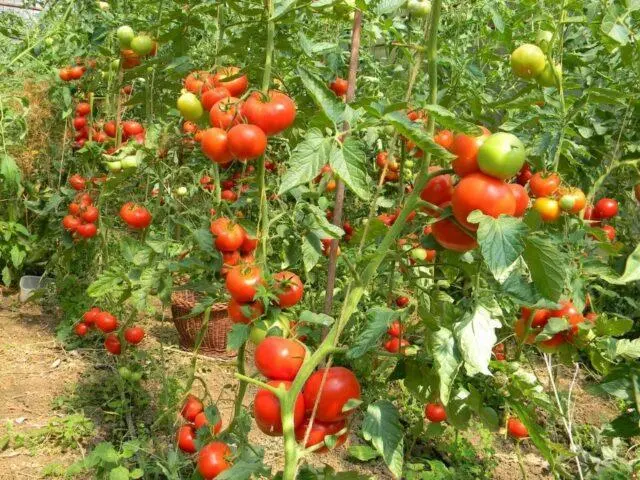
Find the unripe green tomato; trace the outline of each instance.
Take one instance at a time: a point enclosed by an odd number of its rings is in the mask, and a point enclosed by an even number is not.
[[[45,40],[45,44],[48,46],[49,46],[53,45],[54,41],[53,38],[49,37],[48,36]]]
[[[556,86],[556,80],[551,66],[548,62],[541,74],[536,77],[536,82],[540,85],[544,87],[552,87]],[[557,73],[560,80],[562,79],[562,71],[560,65],[555,65],[555,70]]]
[[[530,44],[523,44],[514,50],[511,56],[511,65],[513,73],[520,78],[529,79],[537,77],[545,69],[546,59],[544,52],[536,45]]]
[[[140,381],[142,378],[142,372],[136,371],[137,372],[132,372],[130,379],[131,381],[136,383]]]
[[[386,133],[388,135],[392,135],[395,131],[394,127],[390,125],[388,125],[384,127],[384,133]]]
[[[255,346],[262,342],[268,333],[276,333],[279,329],[285,337],[287,335],[290,329],[289,318],[283,315],[279,315],[278,319],[270,321],[262,320],[254,324],[251,329],[249,335],[249,339]]]
[[[560,208],[564,211],[569,211],[574,208],[575,202],[575,198],[571,195],[566,194],[562,196],[559,201]]]
[[[122,169],[133,169],[137,168],[139,164],[138,159],[135,155],[130,155],[125,157],[120,161]]]
[[[110,8],[110,4],[104,1],[98,1],[97,4],[99,9],[103,11],[108,11]]]
[[[187,188],[183,186],[179,187],[178,187],[175,192],[175,195],[181,197],[186,195],[188,191],[187,192]]]
[[[133,39],[135,35],[133,29],[129,26],[125,25],[117,28],[117,37],[120,44],[121,48],[129,48]]]
[[[152,66],[148,66],[147,68],[147,72],[150,73],[151,73],[155,70],[154,69]]]
[[[116,173],[121,171],[122,169],[122,165],[121,161],[112,161],[110,162],[106,162],[108,170],[113,173]]]
[[[177,101],[177,107],[183,117],[187,120],[191,121],[195,121],[199,119],[203,114],[203,109],[202,105],[196,95],[190,92],[186,92],[179,97]]]
[[[432,6],[430,0],[407,0],[407,9],[413,16],[418,17],[425,17],[429,15],[431,11]]]
[[[411,256],[414,260],[419,261],[425,261],[427,257],[428,254],[426,249],[422,248],[414,248],[410,253]]]
[[[512,177],[520,171],[524,164],[526,155],[524,145],[515,135],[504,132],[499,132],[489,136],[479,148],[477,158],[479,169],[486,174],[504,180]]]
[[[118,368],[119,375],[124,379],[127,380],[131,378],[131,371],[125,366],[123,366]]]
[[[145,56],[149,54],[153,49],[153,39],[147,35],[137,35],[131,40],[130,45],[131,49],[139,56]]]
[[[116,71],[118,70],[120,65],[120,61],[119,59],[115,59],[109,64],[109,68],[114,71]]]
[[[252,204],[253,202],[253,198],[249,197],[247,198],[246,198],[245,202],[248,204]]]
[[[415,163],[413,160],[406,160],[404,163],[405,168],[410,169],[412,169],[414,167]]]
[[[544,30],[540,30],[536,36],[536,43],[542,51],[546,53],[550,47],[550,43],[553,38],[553,33],[549,31]]]

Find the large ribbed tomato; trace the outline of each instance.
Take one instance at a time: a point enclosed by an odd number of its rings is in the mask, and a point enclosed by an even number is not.
[[[531,192],[534,197],[547,197],[553,194],[558,188],[560,184],[560,177],[555,173],[546,174],[542,172],[537,172],[529,179],[529,185]]]
[[[451,220],[447,218],[437,222],[432,225],[432,235],[439,244],[446,249],[458,252],[465,252],[473,249],[478,246],[476,239],[465,232]]]
[[[144,206],[136,204],[132,202],[126,202],[121,208],[119,214],[122,220],[130,227],[136,229],[143,229],[149,226],[152,220],[152,217],[150,213]]]
[[[257,291],[257,286],[262,283],[261,272],[260,267],[253,265],[241,265],[231,268],[226,278],[226,287],[232,297],[237,301],[243,303],[252,301]]]
[[[201,148],[206,157],[212,161],[219,164],[226,164],[232,161],[233,157],[228,147],[228,143],[227,132],[220,128],[209,128],[202,133],[201,140]]]
[[[244,240],[246,234],[244,228],[240,225],[234,222],[228,222],[225,227],[220,230],[215,239],[215,245],[218,250],[224,252],[232,252],[240,248]]]
[[[479,171],[477,159],[479,149],[482,144],[491,134],[488,129],[481,127],[483,131],[481,135],[474,137],[463,134],[456,134],[450,149],[457,157],[451,164],[455,172],[458,176],[463,177],[472,173]]]
[[[311,411],[314,407],[317,398],[319,397],[316,419],[323,422],[335,422],[345,419],[349,412],[343,412],[343,408],[350,399],[360,399],[361,391],[360,385],[356,377],[353,372],[343,367],[332,367],[328,369],[320,369],[310,376],[305,385],[303,392],[306,410]],[[320,387],[325,370],[327,372],[323,390],[320,392]]]
[[[421,199],[434,205],[438,206],[451,200],[454,191],[451,175],[447,174],[436,176],[430,179],[420,194]],[[437,172],[441,167],[429,167],[429,173]]]
[[[231,95],[228,89],[224,87],[215,87],[203,93],[201,97],[201,102],[203,107],[206,111],[210,111],[213,106],[219,101],[223,99],[231,96]]]
[[[470,230],[476,230],[478,225],[467,222],[468,215],[475,210],[479,210],[483,213],[496,218],[501,214],[512,215],[516,212],[516,200],[508,184],[496,178],[480,173],[474,173],[464,177],[455,187],[451,201],[453,213],[458,222]]]
[[[278,306],[281,308],[288,308],[294,306],[301,300],[304,291],[304,287],[299,277],[292,272],[286,271],[275,273],[273,276],[275,292],[278,298]]]
[[[209,87],[213,85],[213,78],[210,72],[204,71],[194,71],[187,76],[184,81],[184,85],[187,90],[195,94],[199,94],[204,91]]]
[[[227,88],[232,96],[240,96],[245,92],[248,86],[248,80],[246,75],[238,75],[241,69],[232,66],[221,68],[213,77],[213,82],[216,87],[221,86]],[[228,80],[226,79],[232,77],[236,77]]]
[[[242,107],[242,114],[249,123],[256,125],[262,129],[266,135],[274,135],[288,128],[294,122],[296,115],[296,106],[292,99],[285,94],[275,90],[271,90],[266,96],[260,92],[254,92],[244,103]]]
[[[239,124],[230,129],[227,136],[229,150],[233,156],[239,160],[244,161],[256,158],[260,156],[265,152],[267,144],[267,138],[262,129],[255,125],[249,124]]]
[[[305,448],[309,448],[320,443],[324,442],[326,437],[336,434],[345,428],[346,424],[344,420],[336,422],[321,422],[314,419]],[[298,442],[303,442],[306,434],[310,419],[306,418],[295,431],[295,435]],[[333,448],[336,448],[345,443],[348,433],[346,432],[337,438],[336,442]],[[325,453],[329,450],[326,446],[314,451],[314,453]]]
[[[227,97],[216,102],[210,110],[209,114],[209,118],[211,126],[226,130],[233,125],[238,125],[241,121],[241,117],[240,112],[241,104],[239,99],[235,97]]]
[[[231,450],[225,443],[219,442],[212,442],[203,447],[199,452],[197,464],[198,470],[203,477],[208,480],[213,479],[223,472],[231,467],[230,459],[231,457]]]
[[[282,431],[281,410],[280,401],[276,395],[270,391],[265,389],[259,389],[254,399],[253,411],[255,420],[257,425],[261,431],[270,436],[278,436],[282,435]],[[305,409],[305,402],[301,393],[299,394],[294,405],[294,426],[298,427],[304,419]],[[267,383],[269,385],[276,388],[282,386],[288,391],[291,386],[291,382],[274,380]]]
[[[177,444],[180,450],[186,453],[195,453],[197,450],[195,444],[195,440],[196,434],[193,426],[189,425],[184,425],[179,428],[177,435]]]
[[[305,359],[306,351],[303,345],[296,341],[279,337],[272,336],[264,339],[258,346],[255,351],[254,358],[256,368],[266,377],[272,380],[281,380],[292,381],[297,374]]]

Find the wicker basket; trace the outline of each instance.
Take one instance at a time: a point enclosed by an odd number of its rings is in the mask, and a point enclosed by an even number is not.
[[[200,297],[197,293],[189,290],[172,292],[172,303],[171,307],[173,322],[179,334],[179,342],[181,348],[192,351],[194,347],[205,317],[204,313],[191,317],[185,318],[197,304]],[[227,306],[224,302],[212,305],[208,326],[199,349],[199,353],[207,355],[227,358],[235,356],[235,352],[227,352],[227,336],[231,329],[233,324],[227,313]]]

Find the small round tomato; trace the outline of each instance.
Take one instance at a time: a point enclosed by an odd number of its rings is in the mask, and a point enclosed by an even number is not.
[[[618,211],[618,203],[615,199],[607,198],[602,198],[595,204],[593,213],[597,219],[608,219],[613,217],[617,215]]]
[[[439,423],[447,419],[447,415],[444,406],[439,403],[428,403],[425,407],[425,417],[430,421],[434,423]]]
[[[403,308],[407,306],[409,303],[409,298],[405,296],[399,296],[401,297],[397,297],[395,302],[396,304],[399,308]]]
[[[254,356],[255,366],[263,375],[271,380],[280,380],[293,381],[302,365],[304,361],[306,353],[305,347],[299,342],[289,339],[273,336],[265,338],[257,347]]]
[[[205,71],[196,71],[192,72],[185,78],[184,83],[185,88],[190,92],[195,94],[199,94],[206,91],[209,87],[213,86],[213,76],[209,72]]]
[[[91,110],[91,107],[89,103],[85,102],[81,102],[79,103],[78,103],[75,110],[76,116],[80,117],[84,117],[90,114]]]
[[[177,101],[177,107],[181,114],[186,120],[191,121],[195,121],[199,119],[202,115],[204,110],[202,105],[198,99],[196,95],[190,92],[186,92],[179,97]]]
[[[94,325],[97,319],[97,318],[101,311],[98,307],[92,307],[90,310],[84,313],[82,318],[84,323],[89,326]]]
[[[139,122],[131,120],[126,121],[122,122],[122,126],[123,134],[127,137],[133,137],[140,134],[144,133],[144,128]]]
[[[560,210],[559,203],[555,200],[550,198],[542,197],[535,200],[533,204],[533,209],[540,215],[541,219],[545,222],[553,222],[557,220],[560,216],[561,211]]]
[[[108,312],[103,311],[99,312],[95,319],[95,324],[98,329],[105,333],[109,333],[117,329],[118,325],[118,322],[115,316],[114,316]]]
[[[232,297],[237,301],[241,303],[245,303],[253,301],[254,297],[257,292],[257,288],[263,281],[261,275],[261,271],[259,267],[254,265],[239,265],[232,268],[229,272],[226,278],[226,287]]]
[[[194,453],[198,450],[195,445],[195,441],[196,433],[192,425],[184,425],[179,428],[176,438],[177,444],[179,449],[186,453]]]
[[[143,339],[145,335],[145,332],[143,328],[138,326],[132,326],[134,327],[129,327],[124,330],[124,337],[127,342],[135,345],[140,343]]]
[[[463,134],[459,134],[455,135],[450,151],[458,157],[453,161],[451,165],[457,175],[463,177],[472,173],[479,171],[477,159],[479,148],[489,136],[491,134],[486,128],[482,127],[483,132],[480,136],[474,137]]]
[[[232,161],[233,157],[229,149],[228,143],[227,132],[220,128],[210,128],[205,130],[201,138],[201,148],[206,157],[212,161],[219,164],[227,164]]]
[[[420,194],[421,199],[434,205],[438,206],[451,200],[454,190],[452,177],[448,174],[438,175],[430,179]],[[441,167],[429,167],[429,173],[433,173],[438,171]]]
[[[69,67],[64,67],[59,70],[59,77],[61,80],[66,82],[71,80],[72,79],[71,74],[71,68]]]
[[[230,459],[231,457],[231,451],[227,444],[220,442],[212,442],[203,447],[200,451],[198,455],[197,467],[200,474],[207,480],[213,479],[221,473],[231,467]]]
[[[477,243],[476,239],[468,234],[457,226],[454,222],[449,219],[445,219],[439,221],[432,225],[432,235],[439,244],[446,249],[462,253],[473,249],[477,247]]]
[[[404,329],[403,328],[402,324],[397,320],[393,322],[392,323],[387,330],[387,334],[394,337],[400,337],[402,334]]]
[[[316,419],[325,422],[334,422],[343,420],[349,415],[350,411],[343,412],[344,405],[351,399],[359,400],[361,396],[361,390],[359,382],[353,372],[343,367],[332,367],[328,369],[320,369],[310,376],[305,385],[303,392],[306,410],[309,412],[313,409],[317,398],[319,397],[316,415]],[[320,391],[320,387],[325,371],[327,372],[326,377],[322,391]]]
[[[97,226],[93,223],[85,223],[77,226],[75,232],[80,236],[84,238],[90,238],[94,237],[97,233]]]
[[[477,160],[480,171],[493,177],[505,180],[510,178],[517,174],[523,166],[525,161],[525,148],[522,142],[513,134],[503,132],[499,132],[489,136],[479,148]]]
[[[201,99],[202,106],[206,111],[210,111],[216,103],[223,99],[231,97],[231,94],[227,88],[223,87],[216,87],[206,91],[202,94]]]
[[[525,186],[529,181],[533,175],[530,168],[529,164],[525,162],[524,164],[518,173],[517,178],[516,180],[519,185]]]
[[[529,179],[529,185],[531,192],[534,197],[547,197],[552,195],[558,188],[560,184],[560,177],[555,173],[546,174],[541,172],[537,172]]]
[[[516,200],[508,184],[500,180],[482,173],[474,173],[466,176],[457,184],[454,190],[451,202],[453,213],[457,221],[466,228],[473,231],[477,230],[478,226],[467,221],[468,215],[475,210],[479,210],[486,215],[496,218],[500,215],[514,215],[516,208]]]
[[[512,417],[508,419],[507,428],[509,435],[515,438],[525,438],[529,436],[528,431],[522,422],[517,419]]]
[[[259,389],[255,396],[254,400],[253,411],[255,420],[258,427],[262,432],[270,436],[278,436],[282,435],[282,431],[281,410],[280,401],[276,395],[270,391],[265,389]],[[294,405],[294,426],[298,427],[304,419],[305,409],[305,401],[301,393],[299,394]],[[288,391],[291,386],[291,382],[286,381],[274,380],[267,383],[273,387],[283,387]]]
[[[261,128],[255,125],[249,124],[240,124],[231,128],[227,134],[228,146],[229,150],[233,156],[241,161],[245,161],[259,157],[265,152],[267,144],[267,137]]]
[[[273,275],[274,287],[278,300],[278,306],[281,308],[289,308],[297,304],[302,298],[304,290],[303,284],[297,275],[288,271],[282,271]]]
[[[124,49],[120,52],[122,63],[122,68],[126,70],[126,69],[130,69],[140,65],[141,61],[139,55],[131,49]]]
[[[81,220],[76,217],[73,215],[66,215],[63,219],[62,224],[64,229],[70,232],[75,232],[80,225],[82,224]]]
[[[107,336],[104,342],[105,349],[110,353],[114,355],[119,355],[121,352],[121,344],[119,339],[117,335],[112,333]]]
[[[509,187],[516,201],[516,209],[514,213],[514,217],[522,217],[528,207],[530,199],[526,190],[522,185],[515,183],[517,184],[509,184]]]
[[[82,116],[78,116],[73,119],[73,126],[75,130],[79,130],[87,126],[87,121],[86,117]]]
[[[85,336],[88,332],[89,328],[88,325],[83,322],[80,322],[74,326],[74,331],[77,335],[81,337]]]
[[[238,323],[249,324],[264,313],[264,305],[259,301],[247,303],[240,303],[232,298],[228,304],[228,314],[234,323]]]
[[[201,401],[195,395],[189,394],[186,399],[181,411],[181,415],[188,421],[193,422],[198,414],[204,410],[204,407]]]
[[[411,344],[405,339],[402,339],[394,337],[385,342],[384,347],[387,352],[392,353],[404,352],[405,348]]]
[[[389,162],[389,154],[385,151],[380,151],[376,156],[376,163],[379,168],[382,169],[386,166],[390,172],[397,172],[399,169],[399,165],[394,156]],[[437,167],[433,167],[433,168],[437,169]],[[331,172],[331,170],[328,171]]]
[[[531,79],[536,77],[542,73],[545,67],[546,62],[546,58],[543,51],[536,45],[532,44],[524,44],[512,51],[511,58],[511,65],[513,73],[518,77],[526,79]]]
[[[453,133],[449,130],[440,130],[435,134],[434,139],[435,142],[444,148],[448,150],[453,146],[454,138]]]
[[[346,427],[346,421],[330,422],[321,422],[314,419],[305,448],[309,448],[324,442],[327,436],[335,435]],[[300,443],[304,441],[309,424],[310,419],[306,418],[295,431],[296,440]],[[346,432],[337,438],[333,448],[336,448],[344,444],[349,434]],[[329,450],[326,446],[313,451],[316,453],[327,453]]]
[[[99,217],[99,213],[98,209],[94,206],[92,205],[88,205],[81,214],[81,218],[86,222],[93,223],[97,221]]]
[[[334,92],[336,96],[340,97],[346,95],[348,87],[348,80],[338,77],[329,84],[329,88]]]
[[[246,255],[254,251],[257,247],[258,243],[258,239],[246,233],[245,238],[240,248],[240,250],[243,255]]]
[[[227,189],[226,189],[221,192],[221,199],[230,202],[235,202],[238,198],[238,197],[237,193],[231,190]]]
[[[106,134],[107,135],[112,138],[115,138],[116,134],[116,122],[114,121],[109,121],[104,124],[103,129]]]
[[[122,220],[130,227],[136,229],[143,229],[148,227],[152,220],[152,217],[150,213],[144,206],[136,204],[132,202],[126,202],[121,208],[119,214]]]
[[[231,252],[240,248],[244,240],[245,234],[245,229],[240,225],[233,222],[228,222],[224,228],[220,229],[216,236],[215,245],[218,250],[224,252]]]
[[[296,106],[292,99],[285,94],[275,90],[270,90],[267,96],[259,92],[255,92],[246,100],[242,106],[242,113],[249,123],[257,126],[268,136],[274,135],[283,131],[292,125],[296,116]]]
[[[240,69],[237,67],[223,67],[213,77],[213,82],[215,86],[221,86],[227,88],[232,96],[241,96],[246,90],[248,86],[248,80],[246,75],[239,75]]]
[[[196,415],[194,421],[194,425],[196,430],[197,430],[205,426],[210,425],[207,418],[205,412],[201,412]],[[221,430],[222,426],[222,419],[220,419],[215,425],[212,430],[214,434],[218,434]]]
[[[614,227],[610,225],[605,225],[601,228],[605,233],[609,241],[613,242],[615,240],[616,236],[616,231]]]

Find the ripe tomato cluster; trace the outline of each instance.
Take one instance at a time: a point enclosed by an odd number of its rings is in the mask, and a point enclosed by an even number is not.
[[[84,74],[87,69],[86,65],[76,65],[74,66],[66,66],[62,68],[58,71],[58,75],[61,80],[65,82],[69,82],[75,80],[79,80]]]
[[[253,253],[258,245],[258,239],[252,236],[239,224],[226,217],[220,217],[211,221],[210,230],[214,238],[214,244],[217,250],[221,252],[223,261],[222,274],[224,275],[228,274],[231,268],[239,264],[244,265],[251,265],[254,260]]]
[[[591,226],[600,228],[606,235],[609,241],[614,242],[616,235],[616,229],[610,224],[602,225],[602,221],[614,218],[618,213],[618,203],[615,199],[607,198],[601,198],[593,207],[589,206],[585,209],[584,219],[590,221]]]
[[[390,182],[395,182],[399,180],[399,174],[400,166],[395,157],[389,158],[389,155],[387,151],[380,151],[376,156],[376,164],[378,168],[382,171],[386,168],[385,175],[383,180],[385,183]]]
[[[76,195],[74,201],[69,204],[68,210],[69,214],[64,217],[62,221],[63,228],[74,236],[74,238],[80,237],[86,239],[94,237],[99,232],[95,223],[99,218],[99,211],[93,204],[93,199],[89,193],[84,192]],[[78,174],[74,174],[69,180],[72,187],[76,190],[84,190],[87,180]],[[94,178],[94,182],[99,180]]]
[[[114,355],[120,355],[121,351],[121,341],[116,331],[119,327],[119,323],[116,317],[107,311],[104,311],[97,307],[93,307],[82,315],[82,320],[74,326],[74,331],[78,336],[83,337],[88,333],[90,329],[94,326],[103,333],[107,334],[104,343],[105,349],[110,353]],[[124,328],[123,336],[127,343],[133,345],[137,345],[143,340],[145,333],[143,328],[138,326]]]
[[[404,353],[405,348],[411,344],[404,336],[404,329],[400,321],[396,320],[388,327],[387,333],[390,338],[384,343],[384,349],[391,353]],[[406,297],[398,297],[396,303],[400,308],[404,308],[409,303],[409,299]]]

